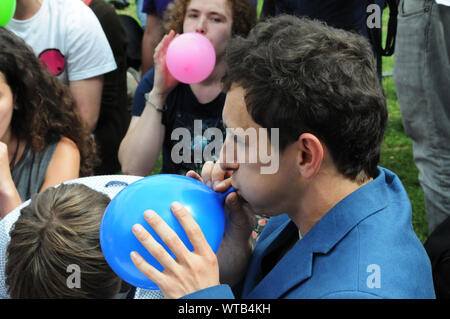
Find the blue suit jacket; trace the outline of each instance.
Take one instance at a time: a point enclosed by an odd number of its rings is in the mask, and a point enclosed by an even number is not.
[[[416,235],[412,226],[410,202],[402,184],[395,174],[381,167],[377,178],[349,195],[328,212],[311,230],[288,251],[266,276],[262,276],[263,258],[272,251],[285,243],[285,239],[298,230],[286,215],[271,218],[258,241],[240,293],[238,297],[247,298],[435,298],[430,262],[425,250]],[[222,285],[200,290],[184,298],[215,298],[220,299],[235,298],[229,286]]]

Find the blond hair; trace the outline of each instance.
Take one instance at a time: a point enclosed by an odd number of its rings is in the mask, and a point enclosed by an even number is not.
[[[21,210],[21,214],[10,233],[11,239],[7,249],[7,262],[5,272],[8,291],[12,298],[111,298],[119,291],[121,281],[113,272],[108,265],[102,253],[99,240],[100,223],[105,209],[110,201],[109,197],[82,184],[70,184],[51,188],[33,196],[30,204]],[[80,272],[80,287],[70,287],[67,283],[67,279],[71,274],[67,268],[72,265],[77,265]]]

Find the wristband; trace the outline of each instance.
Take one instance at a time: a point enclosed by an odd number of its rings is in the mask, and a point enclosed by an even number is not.
[[[145,93],[144,96],[144,97],[146,101],[146,103],[150,104],[150,106],[151,106],[157,111],[161,113],[162,113],[167,110],[167,105],[165,105],[161,108],[159,108],[154,104],[150,101],[149,100],[149,93]]]

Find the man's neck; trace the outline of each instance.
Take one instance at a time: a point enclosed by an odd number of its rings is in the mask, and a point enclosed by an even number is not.
[[[332,208],[349,195],[361,187],[373,180],[372,178],[361,184],[350,180],[337,173],[334,174],[327,172],[317,177],[312,182],[305,186],[304,195],[292,214],[288,213],[289,216],[297,226],[302,236],[305,236],[321,218],[325,216]]]
[[[26,20],[31,18],[38,12],[41,7],[42,3],[43,0],[17,0],[16,6],[16,10],[14,15],[13,18],[17,20]]]
[[[205,104],[210,102],[216,98],[223,90],[223,84],[221,80],[225,72],[225,64],[219,61],[218,62],[213,71],[209,77],[203,81],[199,83],[192,84],[190,85],[192,90],[196,96],[200,103]]]

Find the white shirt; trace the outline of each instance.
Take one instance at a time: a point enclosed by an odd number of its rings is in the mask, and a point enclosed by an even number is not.
[[[439,4],[443,5],[450,6],[450,0],[436,0],[436,3]]]
[[[40,10],[32,17],[26,20],[20,20],[12,19],[6,27],[24,40],[34,51],[41,61],[45,63],[52,73],[58,76],[61,81],[67,85],[72,81],[82,80],[94,77],[115,70],[117,66],[109,43],[99,21],[91,9],[79,0],[43,0]]]

